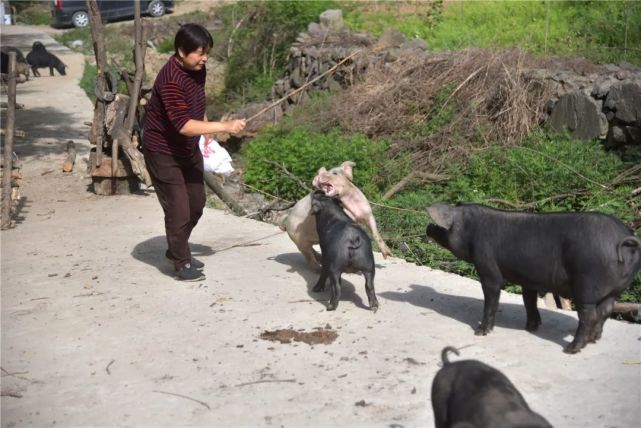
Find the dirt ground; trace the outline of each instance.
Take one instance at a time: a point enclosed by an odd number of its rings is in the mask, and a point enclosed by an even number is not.
[[[641,326],[611,320],[606,323],[603,338],[574,356],[561,351],[571,341],[578,322],[574,313],[542,308],[543,325],[535,335],[524,331],[525,313],[520,296],[502,294],[495,332],[483,338],[472,334],[483,308],[483,295],[477,282],[376,254],[376,290],[381,306],[376,314],[368,310],[362,276],[344,275],[343,294],[337,311],[325,311],[328,294],[311,292],[318,276],[308,270],[292,242],[276,226],[242,218],[221,210],[207,209],[192,238],[193,254],[205,262],[207,279],[193,284],[174,281],[171,268],[163,261],[165,242],[161,209],[151,188],[134,195],[103,197],[92,194],[86,167],[89,149],[86,122],[92,119],[92,105],[78,86],[84,58],[55,43],[42,29],[31,27],[2,27],[2,43],[26,48],[39,39],[69,66],[68,76],[43,76],[18,86],[18,102],[26,106],[18,112],[17,125],[28,133],[14,147],[22,163],[21,199],[14,228],[1,232],[1,427],[6,428],[29,426],[45,427],[178,426],[227,427],[268,426],[433,427],[430,391],[444,345],[461,347],[461,358],[476,358],[501,370],[515,383],[533,409],[559,427],[634,427],[641,422]],[[61,172],[68,139],[74,140],[79,155],[73,173]]]

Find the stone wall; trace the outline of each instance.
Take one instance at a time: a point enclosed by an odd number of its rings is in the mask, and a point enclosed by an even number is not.
[[[334,91],[350,86],[365,73],[373,62],[391,62],[403,55],[429,56],[426,42],[420,39],[408,41],[399,31],[388,29],[378,39],[369,34],[351,32],[344,27],[341,10],[329,10],[321,14],[319,22],[310,24],[307,31],[299,35],[289,52],[289,63],[284,76],[275,83],[272,89],[272,100],[250,105],[240,115],[247,117],[276,100],[314,80],[353,52],[362,49],[367,50],[367,55],[357,55],[350,65],[316,81],[294,96],[283,101],[269,114],[262,115],[248,125],[249,131],[255,131],[268,122],[278,121],[293,105],[304,102],[312,91]],[[582,67],[574,67],[577,71],[568,71],[567,62],[559,61],[559,67],[554,67],[554,60],[548,69],[530,70],[527,74],[528,79],[537,79],[554,88],[554,97],[547,102],[548,126],[558,131],[567,130],[579,139],[601,138],[609,148],[632,144],[641,144],[641,68],[630,64],[600,66],[584,63]]]

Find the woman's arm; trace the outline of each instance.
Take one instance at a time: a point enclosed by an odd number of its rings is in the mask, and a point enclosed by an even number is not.
[[[223,122],[212,122],[189,119],[180,130],[180,134],[187,136],[198,136],[208,134],[224,132],[231,134],[235,134],[243,130],[246,124],[245,119],[232,120]]]

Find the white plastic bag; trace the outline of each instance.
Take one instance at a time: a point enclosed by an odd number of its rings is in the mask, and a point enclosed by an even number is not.
[[[204,169],[206,172],[210,172],[222,175],[226,177],[230,175],[234,170],[231,164],[232,160],[230,154],[215,140],[211,140],[206,146],[204,136],[201,136],[199,142],[199,147],[203,156],[204,162]]]

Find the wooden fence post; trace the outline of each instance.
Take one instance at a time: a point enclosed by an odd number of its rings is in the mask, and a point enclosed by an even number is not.
[[[16,52],[9,52],[7,100],[7,112],[6,129],[4,143],[3,159],[2,192],[2,202],[1,213],[2,217],[0,227],[3,231],[11,226],[11,204],[12,206],[11,193],[12,163],[13,144],[15,125],[16,93],[16,75],[15,71],[16,65]]]

